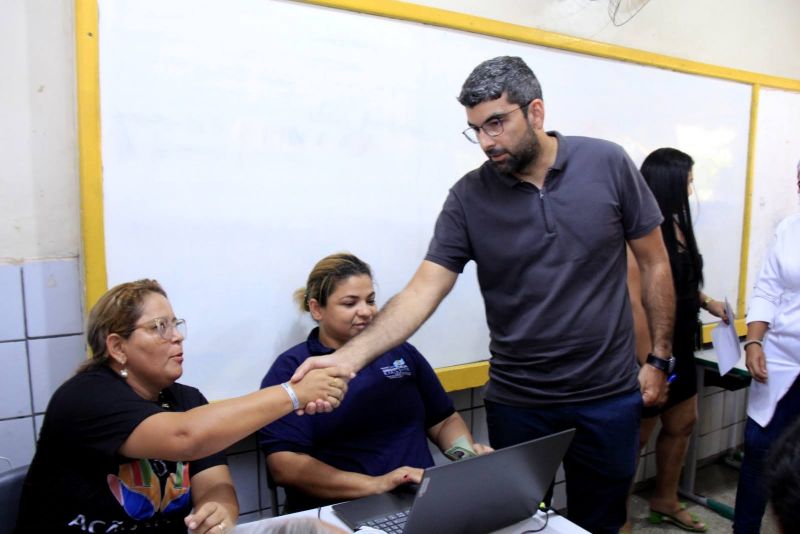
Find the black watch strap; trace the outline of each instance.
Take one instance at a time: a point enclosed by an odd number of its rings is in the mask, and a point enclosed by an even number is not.
[[[646,363],[658,369],[668,375],[670,375],[674,368],[674,357],[670,356],[667,358],[662,358],[650,353],[647,357]]]

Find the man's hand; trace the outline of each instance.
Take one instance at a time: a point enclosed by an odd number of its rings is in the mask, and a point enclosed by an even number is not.
[[[667,401],[668,387],[666,374],[662,371],[648,364],[641,366],[638,376],[644,407],[663,405]]]
[[[338,407],[347,391],[347,381],[337,376],[337,367],[327,367],[320,369],[315,369],[308,372],[301,381],[297,382],[293,386],[298,398],[300,406],[307,406],[306,410],[309,414],[329,412]],[[312,411],[307,408],[313,406]]]
[[[335,353],[328,355],[309,357],[297,368],[291,379],[292,384],[298,382],[310,371],[314,369],[321,369],[331,367],[339,367],[340,371],[337,374],[348,381],[355,376],[354,369],[335,355]]]
[[[768,377],[765,354],[762,346],[756,343],[751,343],[745,348],[746,358],[746,366],[753,379],[761,383],[766,383]]]
[[[355,374],[353,367],[348,365],[333,354],[307,358],[296,370],[294,374],[291,378],[291,383],[298,383],[304,378],[306,374],[315,369],[325,369],[333,367],[338,368],[334,374],[346,382],[353,378]],[[319,398],[307,403],[304,408],[295,411],[299,415],[331,412],[332,406],[328,399]]]

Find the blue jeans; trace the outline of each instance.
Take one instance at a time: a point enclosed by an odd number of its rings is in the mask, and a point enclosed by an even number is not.
[[[571,521],[594,534],[617,534],[626,519],[626,500],[635,473],[642,402],[640,391],[597,401],[533,408],[517,407],[486,401],[487,422],[491,447],[500,448],[575,427],[577,431],[564,459],[563,465],[565,469],[568,516]],[[552,486],[546,498],[547,503],[552,495]]]
[[[741,467],[736,497],[733,530],[735,534],[755,534],[759,533],[768,498],[767,491],[763,477],[763,465],[767,458],[771,446],[788,426],[800,416],[800,378],[798,378],[784,396],[778,403],[773,417],[766,427],[762,427],[748,416],[745,431],[745,440],[744,457]]]

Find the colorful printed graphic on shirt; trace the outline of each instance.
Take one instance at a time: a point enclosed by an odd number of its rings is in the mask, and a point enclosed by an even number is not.
[[[394,379],[401,378],[405,376],[411,376],[411,370],[405,362],[403,358],[399,358],[401,359],[395,360],[391,366],[387,366],[381,367],[381,371],[383,372],[384,376],[390,379]]]
[[[154,471],[150,461],[146,459],[139,459],[126,464],[120,465],[118,475],[108,474],[107,481],[109,488],[116,499],[130,517],[140,521],[154,516],[157,512],[168,513],[182,508],[190,504],[191,488],[189,472],[189,463],[178,462],[174,473],[168,473],[162,494],[161,481]]]

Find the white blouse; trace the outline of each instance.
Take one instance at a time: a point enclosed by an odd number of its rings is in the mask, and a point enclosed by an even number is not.
[[[776,241],[763,266],[756,282],[747,315],[747,322],[766,321],[770,326],[765,337],[763,346],[766,359],[768,380],[764,384],[753,381],[751,385],[747,414],[763,428],[771,421],[777,404],[793,384],[800,373],[800,213],[786,218],[777,226]]]

